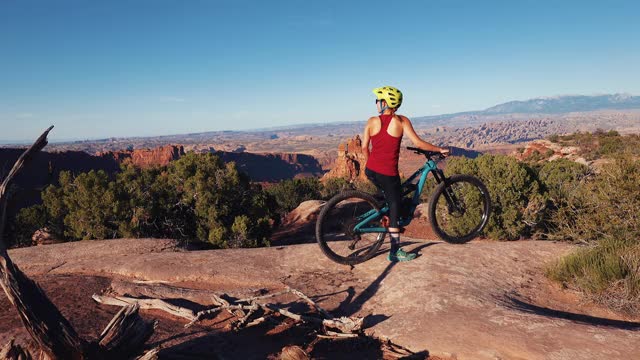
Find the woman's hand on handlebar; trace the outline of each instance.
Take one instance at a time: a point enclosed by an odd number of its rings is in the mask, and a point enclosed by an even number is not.
[[[449,156],[451,153],[451,151],[449,147],[442,147],[439,152],[444,156]]]

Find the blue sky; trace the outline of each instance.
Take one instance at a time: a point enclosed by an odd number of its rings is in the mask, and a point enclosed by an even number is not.
[[[404,115],[419,116],[482,109],[505,101],[563,94],[589,94],[623,92],[640,95],[640,4],[636,1],[514,1],[325,1],[163,0],[57,1],[0,0],[0,140],[16,141],[34,138],[50,124],[56,125],[51,140],[158,135],[218,130],[247,129],[303,123],[364,120],[375,113],[371,88],[388,84],[399,88],[405,93]]]

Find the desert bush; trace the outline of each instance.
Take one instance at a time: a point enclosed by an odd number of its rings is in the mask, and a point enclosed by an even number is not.
[[[212,154],[200,154],[190,153],[164,167],[142,169],[123,164],[122,171],[111,180],[103,171],[93,171],[73,176],[67,172],[60,173],[59,186],[49,186],[42,192],[44,215],[47,225],[70,240],[81,239],[102,239],[120,237],[167,237],[185,240],[197,239],[208,243],[215,247],[247,247],[267,245],[275,215],[275,201],[256,184],[252,184],[247,176],[238,172],[233,162],[226,164]],[[23,214],[41,214],[36,207]]]
[[[490,155],[486,154],[474,159],[470,159],[462,157],[453,157],[448,160],[446,170],[447,175],[458,174],[470,174],[478,177],[485,183],[491,196],[493,206],[492,215],[485,231],[486,235],[495,239],[515,240],[524,237],[530,236],[542,220],[546,199],[535,173],[527,164],[516,161],[514,158],[502,155]]]
[[[186,239],[191,232],[187,229],[195,227],[193,209],[179,201],[179,192],[170,182],[166,168],[158,167],[142,169],[129,164],[122,166],[122,171],[116,176],[119,217],[119,236],[136,238],[143,237]]]
[[[542,186],[542,190],[547,201],[543,215],[544,219],[536,230],[539,237],[549,239],[566,240],[566,235],[561,229],[569,230],[575,225],[573,219],[575,215],[575,206],[582,200],[585,183],[588,177],[592,175],[590,170],[587,166],[565,159],[557,159],[557,160],[546,162],[534,168],[537,175],[538,179]]]
[[[607,234],[599,241],[591,245],[580,249],[560,259],[547,268],[546,274],[551,279],[560,282],[566,286],[577,288],[587,293],[594,300],[617,310],[638,314],[640,310],[640,243],[629,234],[623,231],[615,234]]]
[[[13,223],[12,228],[14,243],[9,244],[9,246],[18,246],[18,247],[31,245],[32,241],[32,236],[36,230],[46,227],[47,221],[46,210],[43,205],[36,205],[30,207],[21,209],[17,214]]]
[[[586,246],[563,258],[548,268],[547,275],[555,280],[582,290],[591,295],[595,300],[616,309],[637,313],[640,309],[640,161],[630,156],[622,156],[603,166],[598,174],[586,178],[582,185],[573,190],[567,189],[566,205],[556,213],[553,221],[556,226],[555,236],[585,244]]]
[[[92,171],[80,174],[73,178],[69,172],[60,172],[60,187],[50,186],[42,193],[43,203],[52,222],[56,226],[52,227],[59,231],[63,228],[62,235],[71,239],[99,239],[114,238],[118,236],[117,207],[115,183],[110,182],[108,175],[103,171]]]
[[[320,194],[321,198],[326,200],[329,199],[340,192],[344,190],[351,189],[353,188],[353,184],[343,178],[331,178],[324,181],[320,190]]]
[[[169,184],[179,192],[179,205],[193,211],[195,226],[186,229],[188,232],[187,236],[207,241],[217,247],[229,247],[228,239],[234,234],[233,226],[237,223],[236,230],[236,235],[240,233],[247,238],[241,242],[241,246],[256,246],[267,244],[270,231],[263,225],[269,222],[270,209],[257,206],[265,203],[261,188],[252,185],[248,176],[238,171],[234,163],[225,163],[218,157],[212,154],[201,154],[189,153],[178,160],[170,163],[167,171]],[[244,225],[247,230],[240,231]],[[241,215],[245,216],[237,221]]]
[[[303,201],[318,199],[323,198],[322,193],[322,186],[320,182],[317,178],[299,178],[293,179],[284,180],[268,188],[267,192],[274,198],[277,205],[277,210],[280,215],[284,215],[297,207]]]
[[[619,158],[608,164],[603,165],[599,173],[586,181],[580,186],[573,189],[567,189],[566,205],[557,213],[553,222],[556,227],[555,236],[578,242],[589,242],[596,241],[607,235],[623,231],[636,237],[640,238],[640,162],[627,156]]]

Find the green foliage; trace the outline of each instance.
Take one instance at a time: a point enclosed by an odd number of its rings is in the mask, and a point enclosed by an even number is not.
[[[31,244],[33,233],[37,230],[45,227],[47,218],[44,206],[40,205],[35,205],[30,207],[21,209],[16,216],[13,226],[13,230],[15,242],[12,246],[27,246]]]
[[[580,186],[565,189],[565,203],[559,207],[552,218],[552,223],[556,226],[552,233],[556,237],[588,244],[588,247],[579,250],[563,258],[547,270],[548,276],[555,280],[574,286],[591,294],[594,299],[618,309],[635,313],[640,311],[640,161],[630,156],[619,156],[614,160],[603,166],[597,174],[584,177],[580,182]]]
[[[579,154],[588,160],[593,160],[626,154],[634,156],[640,156],[640,135],[636,134],[623,136],[616,131],[612,130],[608,131],[598,130],[593,133],[585,133],[577,132],[573,134],[558,137],[558,143],[564,146],[575,146],[579,147]]]
[[[279,213],[283,215],[297,207],[301,202],[321,198],[323,190],[321,184],[317,178],[300,178],[296,179],[284,180],[268,188],[267,191],[275,200],[277,204]],[[327,194],[330,192],[325,190],[324,193]],[[337,180],[335,184],[340,184]],[[332,192],[336,188],[330,189]]]
[[[320,197],[323,199],[329,199],[338,193],[344,190],[351,189],[352,185],[344,178],[330,178],[323,183],[320,192]]]
[[[599,173],[580,182],[580,186],[568,185],[565,190],[564,204],[559,209],[553,221],[556,227],[554,236],[578,242],[590,242],[599,240],[605,235],[623,231],[640,239],[640,161],[627,157],[621,157],[608,164],[603,165]]]
[[[552,239],[567,240],[559,229],[574,225],[572,219],[574,212],[572,205],[578,200],[577,196],[581,196],[581,190],[587,177],[591,175],[589,168],[587,166],[565,159],[557,159],[557,160],[546,162],[536,168],[538,178],[542,186],[547,202],[544,214],[544,219],[537,230],[540,237]]]
[[[68,172],[63,172],[60,176],[60,187],[51,186],[47,188],[42,197],[44,204],[54,223],[59,226],[61,222],[64,227],[63,235],[73,239],[101,239],[117,237],[117,208],[115,184],[109,181],[108,175],[103,171],[93,171],[83,173],[72,179]]]
[[[446,169],[447,174],[471,174],[481,179],[488,188],[493,204],[493,212],[485,232],[490,238],[513,240],[530,235],[540,221],[546,200],[533,170],[528,165],[518,162],[514,158],[502,155],[490,155],[486,154],[474,159],[470,159],[462,157],[453,157],[449,159]]]
[[[252,184],[244,174],[240,174],[233,163],[226,164],[212,154],[200,154],[190,153],[166,167],[141,169],[126,164],[113,180],[104,173],[92,171],[74,177],[68,172],[61,172],[59,186],[50,186],[42,193],[44,213],[51,227],[69,239],[101,239],[119,237],[167,237],[186,240],[196,239],[207,242],[216,247],[242,247],[267,245],[275,215],[275,201],[258,185]]]
[[[608,234],[592,246],[582,248],[560,259],[547,268],[546,274],[549,278],[562,283],[566,286],[574,286],[588,293],[593,299],[616,309],[637,314],[640,310],[640,243],[634,238],[622,231],[615,234]]]

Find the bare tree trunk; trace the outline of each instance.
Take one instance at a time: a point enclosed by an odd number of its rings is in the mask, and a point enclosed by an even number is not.
[[[154,330],[154,326],[142,320],[138,314],[138,306],[127,306],[121,310],[103,333],[98,344],[87,342],[80,338],[69,322],[48,298],[40,287],[23,273],[10,259],[4,239],[4,230],[6,213],[7,189],[16,175],[32,157],[36,153],[46,146],[48,134],[53,127],[49,127],[36,141],[33,145],[22,154],[0,186],[0,284],[9,300],[16,308],[24,326],[39,346],[44,355],[50,359],[122,359],[131,357],[139,352]],[[12,344],[7,349],[7,357],[20,349]],[[18,353],[15,358],[29,359],[28,353]]]
[[[83,348],[87,345],[78,335],[67,320],[51,302],[38,285],[23,274],[11,260],[7,252],[4,240],[4,232],[0,232],[0,283],[9,300],[16,308],[25,327],[44,352],[51,358],[72,359],[82,359]],[[0,186],[0,202],[2,206],[2,212],[0,216],[0,231],[4,230],[6,203],[6,192],[11,182],[16,175],[32,157],[36,153],[47,145],[47,136],[52,127],[49,127],[31,147],[22,154]]]

